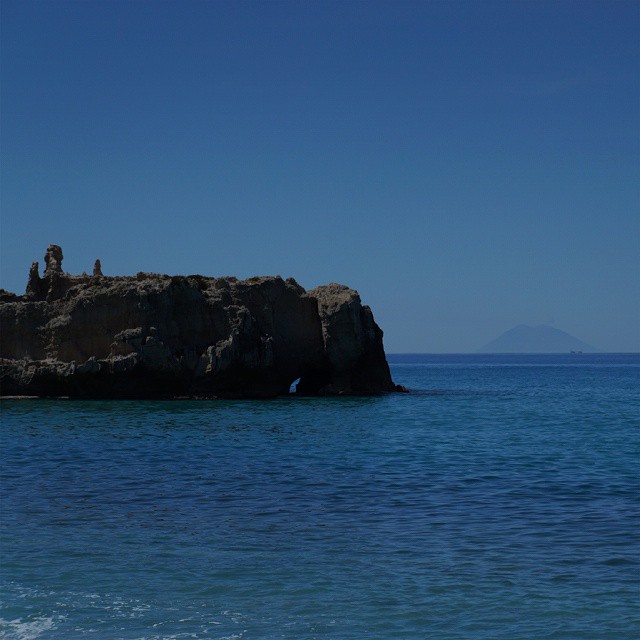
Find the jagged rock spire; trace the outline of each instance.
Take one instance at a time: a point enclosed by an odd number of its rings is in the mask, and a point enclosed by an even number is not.
[[[46,264],[45,271],[45,275],[55,272],[62,273],[62,266],[63,254],[60,246],[52,244],[48,246],[44,259]]]
[[[101,267],[101,261],[97,258],[94,264],[93,273],[93,277],[99,276],[103,276],[103,275]]]
[[[28,281],[26,289],[26,294],[31,297],[39,295],[41,288],[41,279],[39,273],[39,264],[37,261],[32,263],[29,273]]]

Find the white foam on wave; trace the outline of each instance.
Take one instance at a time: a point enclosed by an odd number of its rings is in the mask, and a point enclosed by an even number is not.
[[[42,616],[26,620],[20,618],[12,620],[7,620],[0,618],[0,637],[4,640],[37,640],[42,634],[55,628],[62,617],[52,617]]]
[[[166,604],[126,597],[110,592],[105,593],[70,591],[55,592],[37,587],[27,587],[14,582],[4,585],[12,596],[20,605],[11,619],[0,617],[0,640],[44,640],[53,636],[63,639],[69,624],[75,633],[90,634],[111,634],[103,637],[121,638],[128,629],[122,623],[135,619],[149,630],[137,640],[240,640],[245,637],[246,629],[238,628],[244,621],[244,617],[239,611],[227,609],[212,612],[210,603],[204,602],[185,607],[170,606]],[[53,600],[55,606],[43,611],[41,599]],[[156,616],[160,611],[165,614],[165,620],[157,620]],[[144,621],[149,615],[152,619],[145,626]],[[172,615],[168,612],[175,612],[183,615]],[[230,624],[237,628],[228,629]]]
[[[178,634],[163,635],[144,636],[137,638],[132,639],[134,640],[197,640],[202,637],[197,633],[176,633]]]
[[[219,640],[242,640],[246,631],[246,629],[230,635],[218,636],[213,636],[208,633],[210,629],[204,629],[203,631],[191,632],[179,632],[174,634],[162,635],[147,635],[135,638],[132,640],[197,640],[203,638]],[[202,632],[207,633],[207,635],[203,636]]]

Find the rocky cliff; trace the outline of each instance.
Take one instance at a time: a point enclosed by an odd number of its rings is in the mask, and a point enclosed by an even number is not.
[[[307,291],[290,278],[259,277],[241,280],[232,277],[174,276],[140,273],[132,277],[104,277],[100,261],[96,261],[92,274],[72,275],[62,272],[62,248],[52,244],[46,251],[44,275],[40,276],[37,262],[32,265],[24,297],[0,290],[0,382],[2,395],[132,398],[176,397],[272,397],[288,393],[291,384],[299,378],[296,392],[304,395],[377,394],[398,390],[392,382],[382,343],[382,332],[375,322],[370,308],[362,305],[358,293],[345,286],[332,284]]]

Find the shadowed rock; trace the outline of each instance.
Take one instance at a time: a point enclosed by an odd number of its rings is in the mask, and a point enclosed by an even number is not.
[[[103,276],[102,270],[101,267],[101,261],[97,258],[94,264],[93,273],[93,277]]]
[[[48,273],[55,272],[62,273],[62,265],[63,255],[61,247],[57,245],[49,245],[46,251],[45,258],[45,274]]]
[[[27,286],[26,289],[26,296],[30,298],[36,298],[40,296],[43,288],[41,279],[39,273],[39,264],[37,261],[32,263],[29,273]]]
[[[13,395],[134,398],[151,397],[272,397],[288,393],[291,383],[299,378],[298,393],[307,395],[378,394],[397,390],[392,381],[383,348],[382,333],[368,307],[362,305],[358,293],[342,285],[332,284],[307,292],[291,278],[257,277],[242,281],[232,277],[174,276],[142,273],[129,277],[103,277],[97,260],[93,276],[63,274],[61,248],[51,244],[45,257],[47,268],[40,279],[37,263],[32,266],[25,296],[0,296],[0,345],[2,394]]]

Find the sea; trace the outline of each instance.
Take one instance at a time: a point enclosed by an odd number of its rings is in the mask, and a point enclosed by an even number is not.
[[[4,400],[1,413],[1,638],[23,640],[315,639],[508,640],[632,640],[640,638],[640,354],[495,355],[404,355],[389,356],[393,379],[411,391],[382,397],[284,398],[267,401],[120,401]]]

